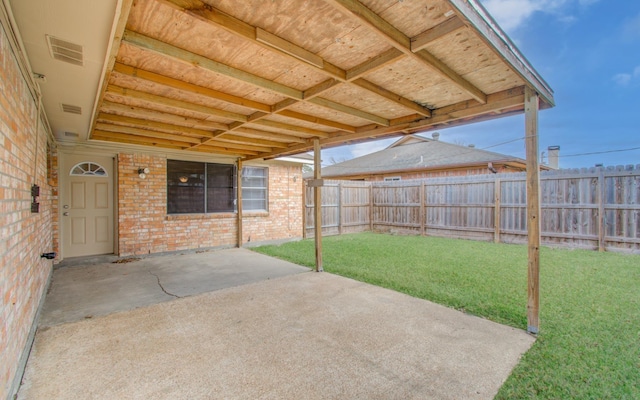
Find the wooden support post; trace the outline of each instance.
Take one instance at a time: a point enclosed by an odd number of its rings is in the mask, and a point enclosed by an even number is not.
[[[319,272],[323,271],[322,254],[322,201],[321,194],[322,186],[314,186],[314,216],[315,238],[315,244],[316,266],[315,271]],[[319,139],[314,139],[314,180],[320,181],[321,177],[321,148]]]
[[[420,187],[420,193],[419,197],[420,201],[420,232],[421,236],[425,236],[426,215],[425,198],[426,200],[425,191],[425,185],[424,181],[422,181]]]
[[[539,256],[540,246],[540,210],[538,149],[538,120],[539,98],[536,92],[528,87],[525,90],[525,132],[526,136],[527,214],[528,244],[528,301],[527,306],[528,332],[534,334],[539,333],[539,290],[540,260]]]
[[[238,158],[237,163],[237,247],[241,248],[243,244],[243,219],[242,196],[242,160]]]
[[[497,177],[494,184],[494,243],[500,243],[501,223],[501,180]]]
[[[599,244],[598,248],[600,252],[606,251],[606,245],[605,238],[606,234],[605,229],[605,201],[606,203],[605,194],[605,181],[604,168],[600,166],[600,170],[598,172],[598,244]]]

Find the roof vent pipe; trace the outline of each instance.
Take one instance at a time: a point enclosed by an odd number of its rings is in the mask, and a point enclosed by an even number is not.
[[[438,141],[439,139],[440,133],[438,132],[434,132],[432,135],[433,140]]]
[[[469,144],[468,147],[471,148],[475,148],[475,144]]]

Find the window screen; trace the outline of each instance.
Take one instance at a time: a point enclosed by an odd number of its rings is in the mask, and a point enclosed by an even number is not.
[[[267,195],[268,191],[268,181],[267,168],[253,167],[244,167],[242,174],[242,204],[244,210],[251,210],[266,211],[268,203]]]

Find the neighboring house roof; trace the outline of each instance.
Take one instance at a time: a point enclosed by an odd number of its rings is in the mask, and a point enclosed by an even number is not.
[[[274,160],[281,161],[283,161],[294,162],[302,164],[314,164],[314,156],[307,153],[303,153],[303,154],[292,155],[283,157],[279,157]]]
[[[387,148],[383,150],[326,167],[322,169],[322,176],[326,178],[335,177],[397,173],[422,170],[437,170],[476,166],[488,166],[488,163],[508,165],[518,168],[525,169],[526,161],[519,158],[507,155],[483,150],[472,147],[453,144],[417,136],[407,136],[395,142]]]

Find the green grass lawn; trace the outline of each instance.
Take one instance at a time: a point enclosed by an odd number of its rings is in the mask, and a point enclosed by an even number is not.
[[[497,399],[530,398],[564,399],[640,399],[640,256],[577,250],[566,250],[543,248],[541,252],[541,324],[537,342],[524,356],[497,395]],[[442,304],[518,328],[526,329],[526,303],[527,247],[520,245],[509,245],[430,237],[398,236],[368,233],[323,237],[324,269],[329,272],[388,288]],[[280,245],[259,247],[254,250],[302,265],[313,266],[315,258],[313,239]]]

